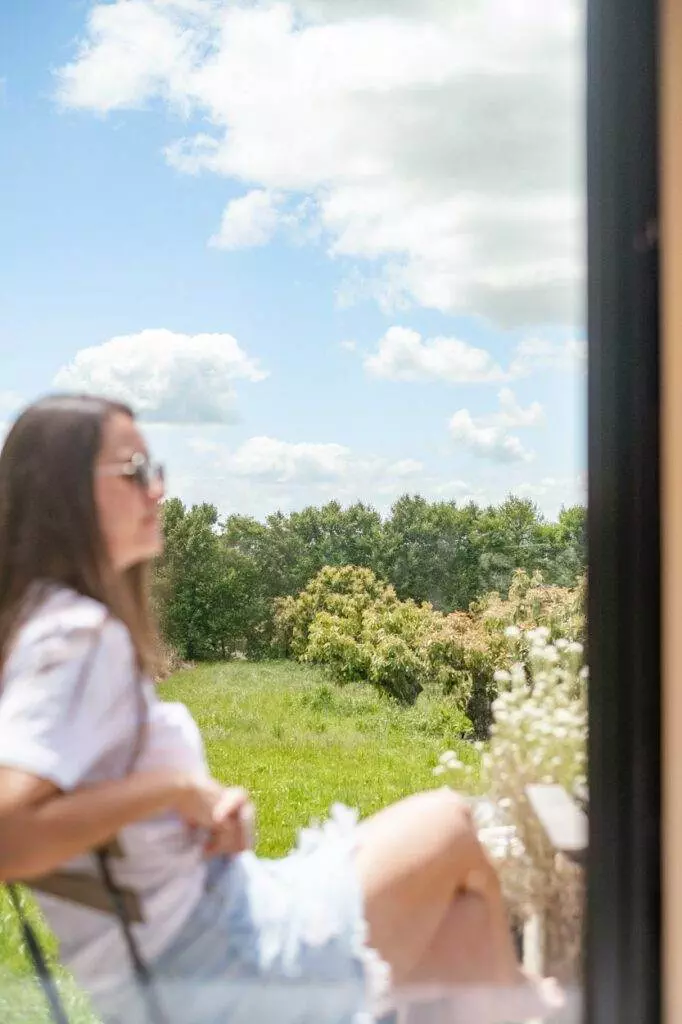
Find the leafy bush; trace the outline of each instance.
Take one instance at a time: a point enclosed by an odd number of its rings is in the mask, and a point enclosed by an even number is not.
[[[368,675],[369,681],[381,687],[405,704],[411,704],[415,702],[423,688],[421,681],[424,675],[424,662],[403,638],[395,634],[378,632],[375,643],[362,645],[370,652]]]
[[[352,619],[335,616],[325,610],[317,613],[310,626],[306,645],[300,657],[301,661],[328,666],[336,680],[340,682],[351,682],[367,678],[369,671],[369,653],[354,634]]]
[[[377,603],[367,609],[363,615],[362,638],[362,648],[370,661],[367,676],[371,682],[381,687],[405,704],[414,703],[424,687],[431,682],[428,663],[424,656],[424,647],[440,616],[429,604],[419,605],[412,601],[391,603]]]
[[[439,613],[429,604],[398,600],[392,587],[379,580],[369,568],[325,566],[298,597],[286,597],[277,602],[275,632],[281,653],[287,653],[302,661],[326,666],[335,680],[342,683],[366,680],[384,689],[403,704],[412,704],[424,688],[451,696],[454,705],[468,716],[477,738],[486,738],[493,720],[492,705],[499,691],[495,671],[507,670],[518,661],[529,668],[529,625],[544,630],[545,639],[553,639],[562,629],[571,640],[583,634],[583,585],[573,589],[545,586],[539,573],[516,572],[506,598],[490,593],[467,612]]]
[[[280,654],[302,659],[308,647],[311,629],[318,614],[325,612],[345,622],[344,632],[359,639],[363,624],[364,612],[377,603],[388,607],[397,603],[397,598],[393,589],[378,579],[370,569],[353,566],[326,566],[318,573],[297,597],[289,596],[275,599],[275,644]]]
[[[485,738],[491,720],[490,705],[496,691],[493,680],[496,663],[496,646],[480,624],[470,613],[454,613],[449,616],[442,616],[434,622],[434,627],[422,649],[429,668],[430,678],[441,687],[445,693],[456,693],[460,703],[473,723],[476,737]]]
[[[280,647],[301,661],[327,666],[335,680],[345,683],[364,680],[382,688],[404,704],[413,704],[424,687],[432,686],[457,698],[462,711],[465,707],[471,690],[467,666],[462,666],[461,642],[455,643],[446,617],[427,604],[398,600],[393,589],[381,581],[368,569],[355,567],[325,567],[297,598],[287,597],[277,602],[275,631]],[[448,663],[448,657],[456,659],[454,664]]]

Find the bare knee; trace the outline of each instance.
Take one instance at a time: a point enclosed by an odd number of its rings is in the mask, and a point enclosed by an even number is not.
[[[432,813],[438,821],[445,840],[455,844],[470,840],[476,836],[476,830],[470,805],[461,795],[445,787],[422,795],[431,802]]]
[[[460,795],[447,788],[424,792],[409,798],[414,826],[424,839],[423,854],[433,860],[443,859],[446,863],[451,863],[456,859],[460,859],[463,851],[473,849],[477,844],[476,831],[470,806]]]
[[[485,849],[479,841],[471,808],[467,801],[451,790],[444,788],[425,795],[431,803],[431,813],[436,821],[439,838],[437,857],[444,858],[454,869],[461,879],[464,888],[488,896],[498,892],[500,887],[498,875]]]
[[[366,883],[365,891],[382,890],[390,877],[417,879],[435,891],[442,885],[451,893],[466,886],[465,879],[472,870],[486,868],[485,855],[478,841],[470,807],[463,798],[448,788],[414,794],[363,822],[358,849],[357,860]]]

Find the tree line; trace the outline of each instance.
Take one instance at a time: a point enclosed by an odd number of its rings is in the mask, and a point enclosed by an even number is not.
[[[430,603],[441,612],[467,610],[473,601],[492,591],[507,593],[515,570],[540,571],[546,584],[572,587],[585,568],[585,510],[581,505],[563,509],[555,522],[544,519],[532,501],[511,496],[497,507],[429,501],[418,495],[403,495],[384,519],[373,507],[360,502],[344,507],[337,501],[287,514],[277,511],[262,521],[235,513],[222,520],[215,506],[205,503],[187,507],[178,499],[169,499],[163,505],[164,553],[154,569],[153,595],[164,639],[185,660],[224,659],[237,654],[258,659],[275,654],[274,617],[276,599],[299,594],[323,567],[351,565],[368,568],[394,588],[399,599]]]

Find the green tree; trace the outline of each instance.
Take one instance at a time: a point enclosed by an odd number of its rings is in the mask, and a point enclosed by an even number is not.
[[[529,500],[511,496],[499,506],[489,506],[479,519],[477,542],[480,553],[480,573],[476,597],[491,591],[507,592],[514,573],[518,568],[531,572],[543,562],[543,520],[535,504]]]
[[[163,507],[163,525],[165,541],[165,550],[158,567],[155,591],[161,627],[166,640],[188,660],[210,657],[216,649],[216,610],[221,584],[221,572],[218,537],[216,531],[218,516],[215,506],[204,503],[187,510],[178,499],[170,499]]]
[[[582,506],[578,505],[560,510],[558,521],[554,526],[556,540],[553,555],[551,571],[544,574],[550,582],[563,586],[574,586],[576,579],[586,573],[587,535],[586,509]]]
[[[175,498],[163,507],[167,549],[157,568],[154,592],[166,637],[184,657],[228,657],[239,651],[253,657],[270,654],[276,599],[299,595],[324,567],[353,566],[370,570],[391,585],[400,601],[427,602],[440,612],[465,611],[485,593],[507,593],[517,569],[530,574],[540,569],[547,584],[572,588],[585,566],[585,510],[579,506],[563,510],[556,522],[545,521],[531,501],[510,497],[501,505],[482,508],[473,503],[459,507],[455,502],[430,502],[420,495],[405,495],[397,500],[384,523],[376,510],[360,502],[345,508],[337,501],[287,514],[276,511],[261,522],[249,516],[230,515],[219,528],[215,507],[201,504],[188,510]]]
[[[331,501],[320,508],[308,507],[289,516],[288,527],[292,535],[297,538],[302,555],[299,570],[306,583],[326,565],[338,566],[349,565],[374,568],[381,547],[382,531],[381,517],[372,507],[359,502],[344,509],[338,501]]]
[[[215,506],[204,504],[186,510],[178,498],[165,503],[163,511],[165,552],[156,569],[154,593],[162,631],[167,641],[186,659],[229,658],[238,652],[257,657],[269,645],[271,610],[260,585],[257,561],[249,551],[230,544],[218,529],[218,515]]]
[[[481,510],[473,503],[460,507],[453,502],[430,502],[418,495],[404,495],[393,505],[390,517],[385,525],[381,565],[384,575],[394,586],[401,599],[410,598],[418,602],[428,601],[441,610],[465,609],[480,592],[480,548],[478,534]]]

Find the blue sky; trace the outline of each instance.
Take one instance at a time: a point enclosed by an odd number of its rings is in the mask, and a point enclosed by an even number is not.
[[[254,5],[223,0],[63,0],[54,4],[25,0],[0,13],[0,359],[0,418],[8,422],[18,406],[56,386],[104,391],[130,400],[143,414],[154,449],[168,462],[171,490],[188,501],[214,500],[222,510],[258,514],[336,498],[372,502],[384,512],[404,490],[460,500],[499,501],[510,491],[531,496],[548,515],[583,497],[584,441],[582,102],[582,18],[578,5],[557,0],[479,0],[461,8],[443,0],[314,0]]]

